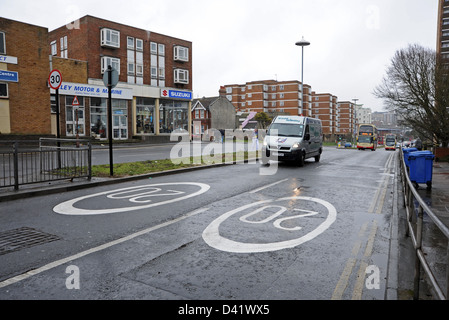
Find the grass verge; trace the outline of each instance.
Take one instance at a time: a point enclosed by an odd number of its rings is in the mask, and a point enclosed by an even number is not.
[[[237,161],[255,159],[257,155],[255,151],[253,152],[243,152],[223,154],[218,154],[200,157],[181,158],[172,160],[171,159],[157,160],[152,160],[128,163],[120,163],[114,164],[114,177],[118,178],[123,177],[133,176],[166,171],[178,169],[195,167],[221,163],[230,163]],[[110,167],[108,163],[107,165],[96,165],[92,166],[92,177],[110,177]]]

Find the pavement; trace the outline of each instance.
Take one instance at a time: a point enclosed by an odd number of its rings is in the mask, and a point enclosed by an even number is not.
[[[402,183],[398,181],[398,198],[397,203],[399,219],[398,234],[399,245],[398,266],[399,271],[398,288],[398,300],[409,300],[413,299],[414,284],[414,269],[416,257],[414,248],[410,237],[406,235],[406,211],[403,205]],[[446,274],[448,265],[448,239],[442,233],[431,219],[428,214],[424,212],[423,222],[422,249],[432,272],[436,278],[443,292],[447,292],[446,289],[447,278]],[[449,229],[449,162],[433,162],[432,188],[428,190],[426,184],[419,184],[417,191],[426,204],[444,225]],[[419,300],[439,300],[435,291],[432,287],[431,283],[421,267],[421,276]],[[415,200],[415,212],[417,212],[417,203]]]
[[[395,265],[390,272],[397,274],[393,277],[395,283],[390,285],[390,292],[395,292],[385,297],[390,300],[413,300],[413,285],[415,253],[411,239],[405,233],[406,219],[401,182],[397,174],[397,183],[394,196],[397,206],[392,209],[397,213],[392,225],[393,226],[391,252],[396,255],[390,265]],[[207,168],[207,166],[175,170],[169,172],[153,173],[147,175],[121,178],[93,178],[89,180],[82,178],[72,181],[68,180],[40,183],[22,186],[16,191],[11,188],[0,188],[0,202],[18,200],[24,198],[82,189],[140,179],[183,172],[187,170],[201,170]],[[427,191],[426,185],[419,185],[418,193],[437,217],[449,228],[449,162],[433,162],[432,189]],[[425,213],[424,218],[423,248],[435,275],[445,286],[446,280],[447,253],[448,241]],[[422,276],[420,288],[420,300],[437,300],[435,293],[422,271]],[[223,164],[215,164],[214,166],[220,166]],[[446,288],[442,287],[444,293]]]

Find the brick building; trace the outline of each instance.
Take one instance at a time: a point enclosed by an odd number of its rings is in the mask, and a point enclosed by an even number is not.
[[[449,59],[449,0],[439,0],[438,22],[437,33],[437,43],[436,47],[437,49],[437,53],[441,53],[444,59]]]
[[[340,135],[347,136],[347,138],[353,135],[355,131],[356,121],[356,114],[355,105],[353,102],[345,101],[339,101],[337,110],[338,118],[338,122],[337,127],[338,131],[336,133]]]
[[[48,54],[48,28],[37,26],[0,17],[0,135],[5,134],[26,134],[47,135],[51,134],[51,119],[49,109],[50,93],[46,84],[49,75]]]
[[[63,74],[63,84],[60,90],[60,105],[61,111],[60,126],[64,135],[71,136],[76,135],[75,112],[78,112],[78,129],[80,136],[93,136],[97,138],[106,138],[107,128],[107,95],[102,77],[110,64],[119,74],[118,83],[113,92],[112,112],[113,118],[113,139],[128,139],[134,136],[139,136],[143,139],[158,136],[167,136],[176,129],[191,132],[190,116],[192,93],[192,42],[90,16],[84,16],[74,23],[55,29],[49,33],[47,51],[51,56],[78,62],[66,63],[65,68],[75,67],[83,69],[74,72],[81,73],[87,66],[87,79],[72,79],[71,71],[67,70]],[[80,103],[80,107],[75,107],[72,102],[75,96]]]
[[[340,134],[338,127],[338,107],[337,98],[335,95],[328,93],[320,93],[312,92],[312,105],[313,115],[315,118],[319,118],[322,122],[323,132],[324,135],[329,137],[332,135]]]
[[[301,109],[302,90],[301,81],[285,81],[266,80],[262,81],[254,81],[239,85],[236,84],[224,85],[227,99],[235,106],[237,112],[266,112],[272,117],[280,114],[301,115],[320,119],[322,121],[324,138],[332,140],[337,136],[349,136],[352,132],[356,122],[355,107],[353,103],[344,101],[339,103],[337,96],[330,93],[316,93],[309,84],[304,84],[304,104]]]
[[[226,95],[229,101],[235,106],[237,111],[250,112],[265,112],[271,114],[284,113],[292,115],[298,115],[311,116],[311,89],[310,85],[304,84],[304,109],[301,108],[301,101],[302,97],[301,90],[301,82],[297,81],[285,81],[264,80],[258,81],[248,82],[244,84],[239,84],[224,85],[226,91]]]

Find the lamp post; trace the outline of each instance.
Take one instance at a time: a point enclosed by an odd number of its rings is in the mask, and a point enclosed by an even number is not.
[[[301,46],[302,50],[302,55],[301,74],[301,90],[302,94],[301,103],[301,108],[302,109],[298,110],[300,116],[303,111],[304,105],[304,83],[303,79],[304,67],[303,69],[304,61],[304,47],[310,45],[310,42],[306,41],[303,36],[301,41],[296,42],[297,47],[298,46]]]
[[[357,112],[357,101],[360,99],[355,98],[351,100],[355,101],[354,102],[354,118],[355,118],[352,131],[353,143],[356,138],[356,132],[358,123]]]

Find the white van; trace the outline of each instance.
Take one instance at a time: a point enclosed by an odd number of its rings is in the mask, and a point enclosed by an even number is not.
[[[268,129],[263,143],[262,152],[262,164],[268,164],[269,160],[288,161],[293,161],[302,167],[306,159],[313,158],[319,163],[322,152],[322,144],[323,140],[321,120],[313,118],[298,116],[277,116],[272,122]]]

